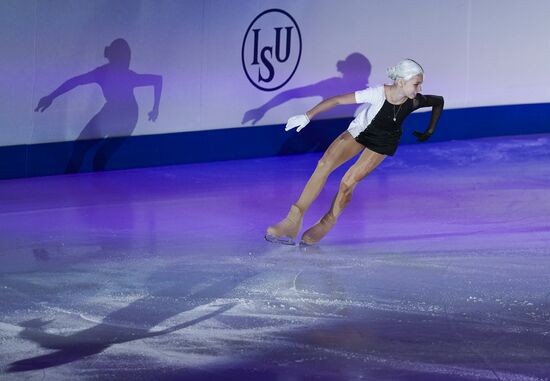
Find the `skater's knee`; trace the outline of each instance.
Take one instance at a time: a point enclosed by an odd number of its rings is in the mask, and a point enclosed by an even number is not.
[[[333,171],[334,167],[334,160],[324,157],[317,162],[316,171],[320,172],[321,173],[329,174]]]
[[[351,197],[351,195],[354,189],[357,184],[356,180],[352,178],[345,178],[341,181],[339,189],[342,194],[347,197]]]

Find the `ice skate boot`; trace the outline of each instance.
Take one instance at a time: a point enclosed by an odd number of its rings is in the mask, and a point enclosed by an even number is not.
[[[303,233],[300,244],[308,245],[312,245],[318,242],[329,232],[336,222],[336,218],[331,214],[327,213],[314,225]]]
[[[269,227],[265,236],[266,240],[271,242],[290,245],[294,245],[296,237],[301,229],[303,218],[303,213],[296,205],[292,205],[288,214],[285,218],[275,225]]]

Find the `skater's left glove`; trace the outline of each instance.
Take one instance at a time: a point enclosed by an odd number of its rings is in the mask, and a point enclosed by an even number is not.
[[[428,132],[424,132],[414,131],[413,134],[417,139],[417,141],[421,142],[425,142],[426,141],[430,138],[432,134]]]

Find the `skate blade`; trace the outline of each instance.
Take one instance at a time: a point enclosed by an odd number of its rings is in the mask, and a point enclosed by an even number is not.
[[[278,237],[268,234],[267,233],[264,237],[266,241],[279,244],[290,245],[295,245],[295,241],[291,238],[289,237]]]

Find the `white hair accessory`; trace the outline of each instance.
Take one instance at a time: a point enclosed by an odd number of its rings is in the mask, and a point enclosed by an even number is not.
[[[416,75],[425,73],[424,72],[423,68],[415,61],[411,59],[404,59],[394,66],[388,68],[387,73],[388,77],[394,81],[401,79],[408,80]]]

